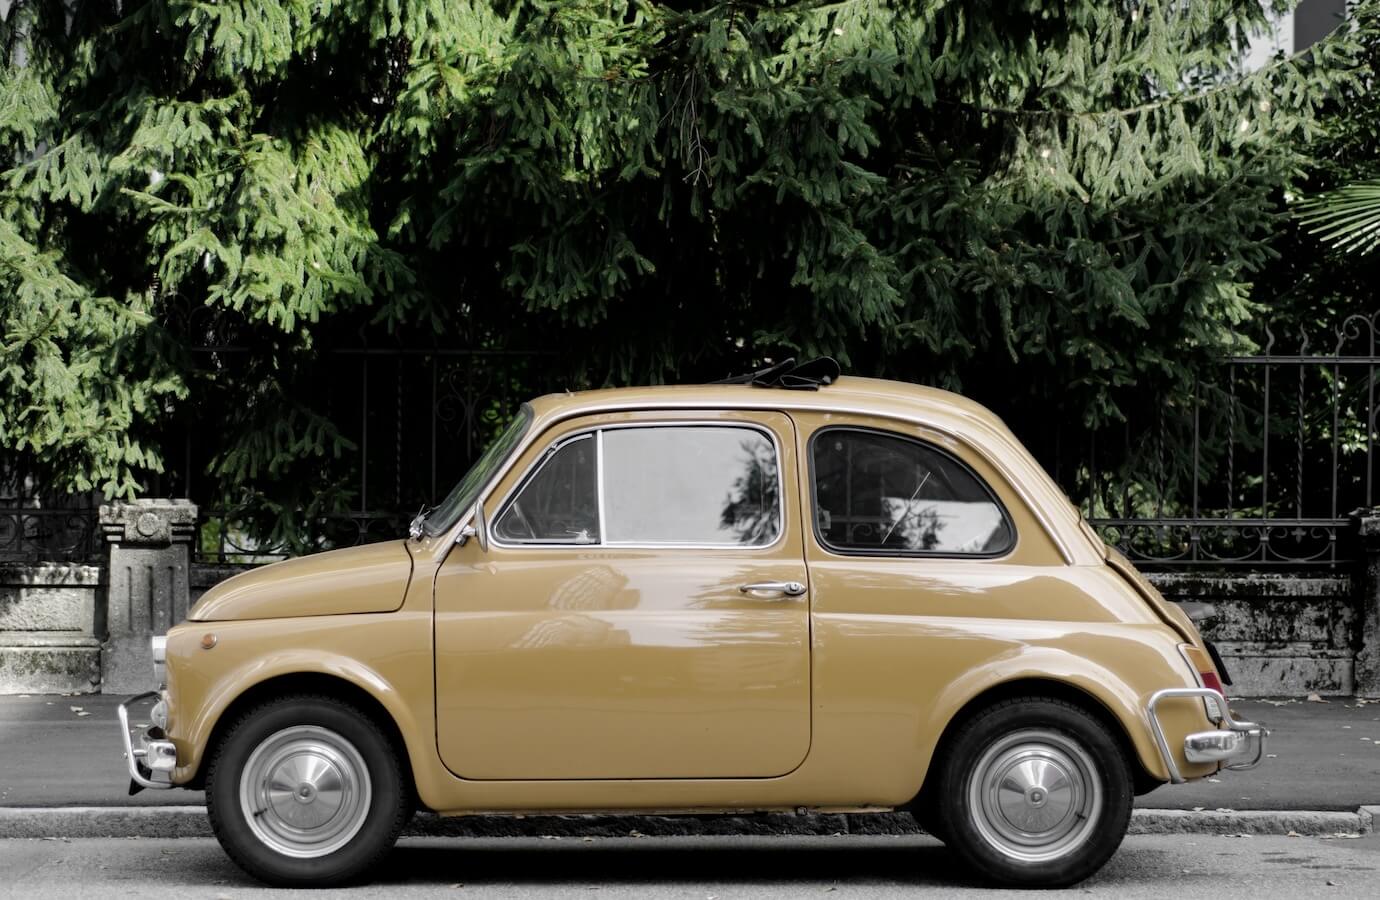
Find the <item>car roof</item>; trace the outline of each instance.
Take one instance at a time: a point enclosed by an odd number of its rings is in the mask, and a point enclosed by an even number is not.
[[[737,384],[672,385],[612,388],[544,395],[531,402],[537,418],[562,418],[572,415],[611,408],[622,409],[673,407],[712,407],[718,405],[764,409],[845,410],[913,420],[919,414],[928,413],[937,418],[965,417],[995,430],[1006,431],[1004,423],[983,405],[950,391],[897,381],[843,375],[834,383],[816,390],[793,390]]]

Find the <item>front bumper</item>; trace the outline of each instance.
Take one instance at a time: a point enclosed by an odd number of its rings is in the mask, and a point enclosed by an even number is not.
[[[139,734],[137,747],[129,725],[129,708],[134,705],[152,699],[163,703],[161,692],[151,691],[130,698],[119,705],[117,710],[124,748],[124,754],[131,779],[130,793],[133,794],[144,788],[167,789],[174,787],[171,779],[173,770],[177,767],[177,754],[175,745],[167,738],[161,726],[154,724]]]
[[[1184,756],[1190,763],[1218,763],[1228,770],[1248,769],[1258,765],[1264,755],[1268,730],[1258,723],[1239,721],[1232,718],[1225,698],[1220,692],[1207,688],[1176,688],[1160,690],[1152,694],[1147,704],[1147,714],[1156,743],[1172,783],[1185,783],[1158,718],[1158,706],[1164,699],[1195,698],[1215,701],[1219,716],[1218,729],[1190,734],[1184,739]]]

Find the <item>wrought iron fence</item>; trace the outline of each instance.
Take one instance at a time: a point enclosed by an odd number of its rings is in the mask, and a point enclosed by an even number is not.
[[[0,561],[28,561],[83,562],[94,561],[99,555],[101,542],[97,521],[97,498],[90,494],[72,495],[47,491],[35,475],[12,461],[0,459]]]
[[[1350,511],[1376,504],[1377,375],[1380,314],[1352,316],[1325,335],[1264,330],[1260,340],[1226,360],[1187,397],[1140,403],[1156,420],[1088,431],[1078,426],[1029,428],[1021,436],[1104,536],[1141,565],[1152,567],[1336,567],[1352,562]],[[295,512],[295,534],[277,533],[251,502],[229,503],[206,473],[221,436],[204,433],[194,420],[165,440],[169,470],[149,483],[150,493],[191,498],[203,508],[195,554],[201,561],[260,562],[313,549],[344,546],[401,535],[412,512],[444,495],[523,400],[535,394],[579,385],[554,354],[449,348],[339,349],[320,354],[317,404],[338,426],[349,447],[334,465],[336,505]],[[39,498],[16,488],[0,486],[0,559],[91,559],[101,549],[94,498]],[[196,349],[208,362],[230,376],[246,349],[216,342]]]
[[[99,559],[101,547],[96,508],[92,506],[53,509],[0,504],[0,562],[14,561],[93,562]]]
[[[1148,428],[1107,429],[1089,432],[1071,456],[1055,459],[1051,468],[1097,529],[1138,564],[1151,567],[1336,566],[1353,561],[1351,511],[1375,505],[1377,413],[1376,376],[1380,314],[1351,316],[1321,338],[1302,329],[1279,335],[1266,326],[1257,350],[1226,358],[1215,377],[1198,384],[1186,404],[1150,403],[1157,420]]]
[[[439,348],[347,348],[322,354],[326,375],[319,381],[324,395],[313,400],[338,426],[350,449],[336,471],[342,476],[334,488],[349,507],[303,513],[292,534],[276,533],[256,514],[252,498],[241,504],[227,506],[203,472],[216,448],[215,439],[189,427],[179,438],[182,459],[163,480],[163,492],[191,498],[203,507],[195,553],[199,560],[214,562],[261,562],[310,550],[353,545],[400,536],[413,513],[445,496],[487,444],[529,396],[575,386],[555,355],[541,352]],[[230,357],[239,351],[232,347],[214,347],[200,352]]]

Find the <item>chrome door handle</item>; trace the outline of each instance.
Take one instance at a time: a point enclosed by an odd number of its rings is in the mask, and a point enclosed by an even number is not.
[[[805,584],[794,581],[785,582],[762,582],[740,585],[739,591],[746,594],[760,594],[775,593],[793,597],[804,594],[806,590]]]

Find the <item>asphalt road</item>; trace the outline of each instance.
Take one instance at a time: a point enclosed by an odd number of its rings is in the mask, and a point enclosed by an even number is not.
[[[1335,699],[1328,702],[1236,700],[1232,707],[1238,716],[1265,722],[1273,731],[1269,752],[1274,755],[1254,770],[1223,774],[1216,780],[1161,788],[1137,800],[1140,807],[1171,809],[1355,810],[1359,805],[1380,805],[1380,703],[1357,705],[1355,701]],[[114,708],[121,698],[99,695],[64,697],[38,695],[0,697],[0,806],[201,805],[203,795],[187,791],[146,791],[132,798],[127,796],[128,779],[122,759]]]
[[[587,897],[719,900],[731,898],[865,897],[874,900],[900,897],[1032,895],[986,890],[957,871],[954,859],[943,846],[926,837],[732,837],[722,838],[409,840],[400,845],[372,884],[345,892],[354,897]],[[1275,837],[1142,836],[1130,838],[1102,872],[1075,888],[1039,896],[1103,896],[1126,900],[1141,898],[1286,898],[1313,897],[1373,899],[1380,891],[1380,837],[1345,840]],[[210,839],[164,840],[0,841],[0,896],[81,898],[138,897],[216,898],[322,896],[320,892],[274,891],[263,888],[239,871]]]

